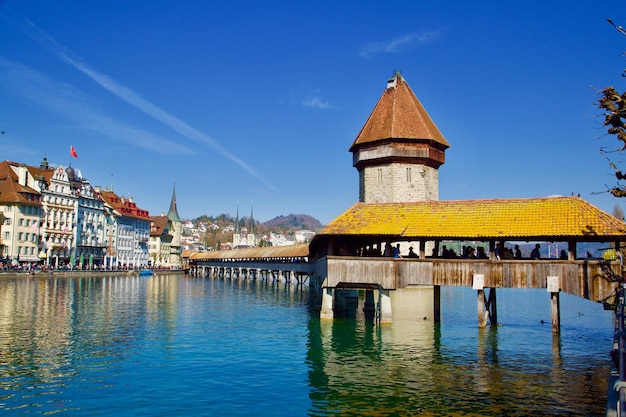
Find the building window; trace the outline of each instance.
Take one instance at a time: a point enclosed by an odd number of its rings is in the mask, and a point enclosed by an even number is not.
[[[6,231],[5,230],[4,236],[4,240],[8,240],[6,241],[10,240],[10,232]]]
[[[406,180],[409,184],[412,180],[412,176],[411,169],[412,168],[408,167],[406,169]]]
[[[382,183],[383,181],[383,175],[382,170],[383,169],[379,168],[377,170],[378,183]]]

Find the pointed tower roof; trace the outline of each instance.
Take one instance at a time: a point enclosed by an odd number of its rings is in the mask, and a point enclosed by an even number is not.
[[[400,73],[396,72],[392,78],[388,80],[386,88],[362,129],[351,146],[350,151],[354,152],[359,145],[368,144],[379,141],[383,141],[392,139],[425,142],[434,142],[445,149],[450,146]]]
[[[255,222],[254,223],[253,213],[253,209],[251,206],[251,212],[249,222],[248,233],[250,234],[254,234]]]
[[[176,196],[175,185],[174,185],[172,197],[170,206],[169,211],[167,217],[171,220],[180,222],[181,220],[177,210]]]

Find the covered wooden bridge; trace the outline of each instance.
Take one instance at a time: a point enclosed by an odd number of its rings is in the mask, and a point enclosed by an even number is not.
[[[552,294],[554,330],[559,329],[558,296],[560,291],[595,301],[610,301],[623,272],[620,251],[626,240],[626,223],[577,197],[545,197],[547,198],[417,202],[409,203],[356,203],[324,228],[309,245],[241,249],[193,254],[189,260],[191,273],[219,277],[284,280],[302,284],[308,281],[314,308],[319,309],[321,317],[334,317],[336,308],[336,295],[342,292],[360,289],[368,292],[365,309],[374,311],[377,319],[384,322],[392,319],[391,291],[414,287],[434,287],[434,320],[440,320],[439,290],[441,286],[467,286],[478,290],[478,326],[497,322],[496,288],[544,288]],[[530,242],[562,242],[568,259],[508,259],[497,255],[497,249]],[[451,242],[465,242],[469,245],[485,247],[486,258],[444,258],[440,256],[443,245]],[[602,242],[604,247],[614,248],[615,259],[588,258],[581,243]],[[403,258],[383,257],[386,243],[403,246]],[[410,245],[416,248],[417,258],[408,258],[406,250]]]
[[[497,322],[496,288],[545,288],[552,293],[554,330],[558,330],[558,292],[562,291],[595,301],[603,301],[611,297],[622,274],[620,247],[626,239],[626,224],[578,197],[545,197],[547,198],[417,202],[407,203],[356,203],[322,230],[311,243],[310,261],[314,263],[322,317],[332,317],[335,291],[347,289],[364,289],[378,292],[378,300],[374,307],[378,320],[391,321],[392,313],[390,291],[417,286],[432,286],[434,290],[435,321],[439,319],[439,286],[469,286],[478,290],[478,320],[481,327],[489,320]],[[497,249],[517,242],[563,242],[567,249],[567,259],[506,259],[497,256]],[[441,246],[446,242],[467,242],[486,246],[487,259],[439,258]],[[602,242],[616,250],[616,260],[590,259],[579,248],[583,242]],[[381,256],[387,243],[394,247],[398,243],[417,247],[417,258],[392,258]],[[484,289],[489,289],[489,295],[485,296]]]
[[[273,247],[247,248],[197,253],[191,254],[188,261],[191,274],[204,276],[230,278],[255,279],[291,282],[298,284],[305,284],[312,271],[312,265],[308,262],[309,248],[308,244],[301,244],[297,245]]]

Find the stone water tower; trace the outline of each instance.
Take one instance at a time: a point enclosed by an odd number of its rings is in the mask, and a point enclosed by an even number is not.
[[[367,203],[412,202],[438,200],[438,169],[445,161],[445,150],[450,146],[400,73],[396,72],[392,78],[388,80],[386,88],[371,114],[350,148],[353,155],[353,165],[359,171],[359,201]]]

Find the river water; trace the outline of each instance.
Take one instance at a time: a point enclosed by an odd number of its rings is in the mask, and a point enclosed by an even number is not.
[[[501,325],[478,329],[476,323],[476,292],[466,288],[442,288],[442,322],[436,325],[419,307],[396,317],[391,325],[375,326],[358,318],[321,321],[308,312],[308,290],[276,283],[189,277],[177,274],[148,277],[107,277],[57,278],[49,276],[0,279],[0,415],[135,416],[513,416],[602,416],[605,410],[614,314],[603,310],[599,304],[561,294],[561,335],[555,338],[551,332],[549,295],[543,290],[498,290],[498,316]],[[414,299],[433,300],[428,290],[417,290]]]

